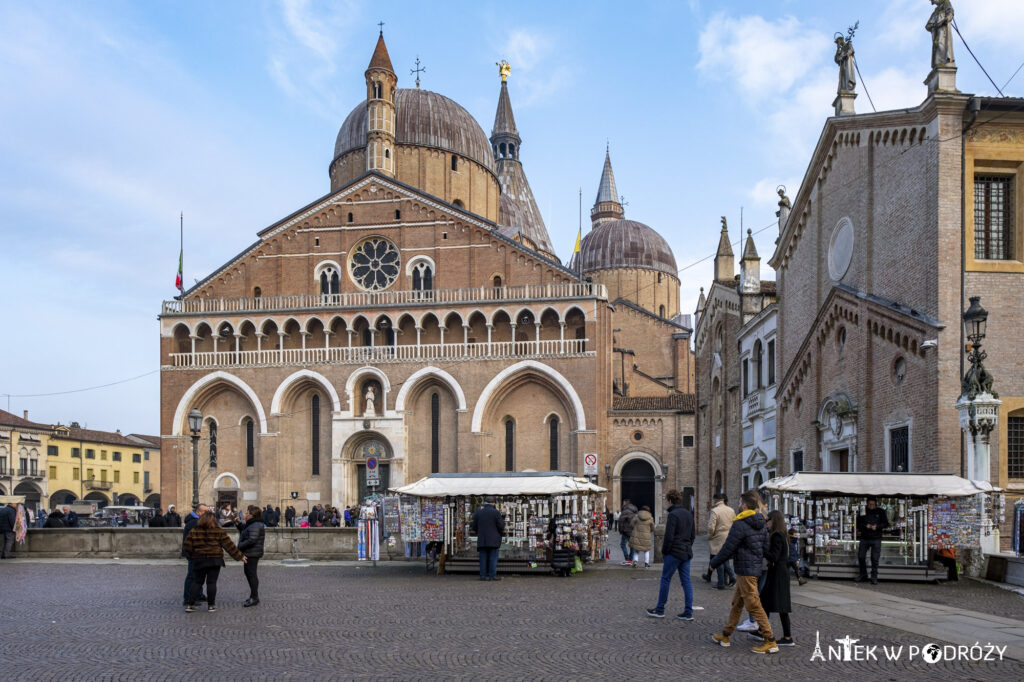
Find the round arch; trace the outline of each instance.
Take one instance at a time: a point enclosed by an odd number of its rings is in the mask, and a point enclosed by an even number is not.
[[[87,494],[84,498],[87,501],[93,501],[97,502],[98,507],[102,508],[111,503],[104,493],[94,491]]]
[[[380,380],[383,392],[381,405],[383,406],[382,413],[387,413],[387,403],[388,395],[391,390],[391,384],[386,374],[378,368],[370,366],[365,366],[352,372],[346,382],[345,389],[349,402],[349,411],[353,412],[353,403],[355,387],[358,381],[366,375],[370,375]]]
[[[644,504],[650,505],[656,520],[660,518],[663,510],[663,485],[662,464],[653,453],[640,450],[632,450],[619,457],[613,466],[612,499],[620,507],[624,495],[629,495],[635,504],[638,508]],[[643,468],[645,464],[649,468],[650,476],[640,476],[634,469]],[[642,495],[642,499],[632,499],[632,498]]]
[[[77,500],[78,498],[77,494],[65,489],[61,489],[53,493],[49,497],[49,504],[51,509],[54,509]]]
[[[581,400],[571,383],[560,373],[552,367],[533,360],[526,360],[512,365],[499,372],[486,386],[480,395],[475,406],[472,419],[472,432],[477,433],[482,432],[482,423],[484,412],[492,396],[505,381],[519,373],[532,370],[550,379],[561,388],[570,402],[574,412],[578,431],[586,430],[586,419]]]
[[[425,378],[430,377],[435,377],[448,386],[456,396],[459,411],[467,411],[467,405],[464,391],[456,379],[449,373],[435,366],[427,366],[416,371],[404,382],[396,397],[395,404],[395,410],[401,413],[405,408],[405,403],[415,385]]]
[[[271,401],[271,414],[280,414],[283,400],[288,389],[298,382],[309,380],[319,385],[330,397],[333,412],[341,412],[340,398],[332,384],[323,375],[307,369],[303,369],[295,372],[286,378],[277,388]]]
[[[216,371],[198,380],[186,390],[179,402],[175,412],[172,428],[172,436],[182,436],[186,427],[186,414],[195,399],[207,389],[218,383],[225,383],[241,391],[250,401],[257,413],[260,433],[267,433],[266,415],[257,395],[250,386],[236,376],[223,371]]]
[[[240,483],[238,477],[234,474],[230,472],[225,472],[218,475],[214,481],[213,486],[214,490],[236,490],[240,489]]]

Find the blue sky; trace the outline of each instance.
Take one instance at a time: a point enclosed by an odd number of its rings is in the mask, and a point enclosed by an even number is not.
[[[363,76],[381,19],[401,88],[414,86],[409,71],[418,55],[427,69],[421,85],[461,102],[489,134],[500,85],[495,62],[505,57],[513,66],[509,87],[522,142],[522,161],[555,246],[568,259],[578,223],[578,190],[582,188],[585,217],[596,192],[607,139],[628,217],[648,224],[667,237],[681,269],[683,310],[692,313],[700,286],[708,286],[721,215],[728,216],[734,244],[740,242],[740,209],[755,238],[766,269],[774,240],[775,187],[781,182],[795,194],[835,93],[832,34],[860,20],[855,43],[861,74],[857,111],[871,111],[864,85],[879,110],[914,106],[922,102],[930,52],[926,0],[865,1],[856,3],[782,2],[521,3],[303,2],[0,2],[0,282],[5,333],[0,336],[0,395],[0,407],[45,423],[76,420],[98,429],[159,433],[158,325],[159,302],[174,295],[179,212],[186,214],[185,282],[200,279],[254,240],[257,231],[326,193],[335,135],[346,114],[365,96]],[[1000,87],[1024,60],[1024,3],[1017,0],[954,0],[960,30]],[[964,92],[994,95],[995,90],[957,41],[958,84]],[[111,383],[149,373],[140,379],[82,393],[29,397]],[[1024,72],[1005,89],[1007,96],[1024,93]]]

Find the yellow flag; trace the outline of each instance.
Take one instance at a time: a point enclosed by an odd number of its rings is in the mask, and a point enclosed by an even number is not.
[[[581,229],[580,227],[575,244],[573,253],[579,253],[580,251],[581,239]]]

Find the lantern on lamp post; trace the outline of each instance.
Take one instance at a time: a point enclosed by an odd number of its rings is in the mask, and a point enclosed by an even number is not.
[[[188,414],[188,424],[191,435],[192,443],[192,506],[193,510],[197,509],[199,502],[198,461],[198,445],[199,437],[202,425],[202,414],[197,408],[193,408]]]

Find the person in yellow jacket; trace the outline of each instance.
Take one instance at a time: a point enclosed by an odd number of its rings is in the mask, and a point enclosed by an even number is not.
[[[712,571],[710,567],[710,562],[720,550],[726,539],[736,515],[732,508],[727,505],[727,496],[723,493],[716,493],[713,498],[713,505],[708,524],[708,539],[710,551],[709,568],[702,577],[707,582],[711,581]],[[736,583],[736,576],[733,570],[731,563],[727,561],[720,565],[717,570],[718,581],[715,587],[720,590],[724,589]]]

